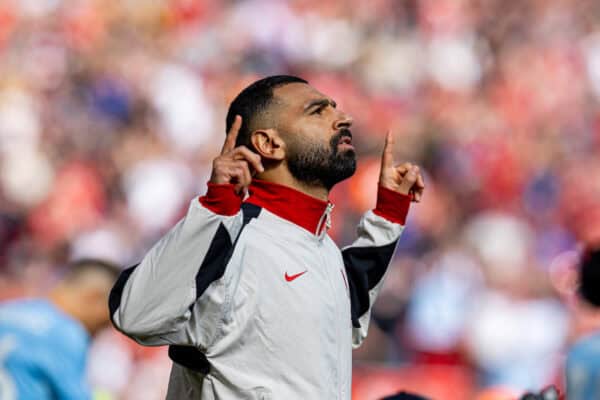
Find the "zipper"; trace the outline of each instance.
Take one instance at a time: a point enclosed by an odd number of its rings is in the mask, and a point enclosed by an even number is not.
[[[329,201],[317,225],[316,229],[315,234],[321,242],[322,238],[323,239],[327,232],[331,227],[331,220],[330,215],[335,205]]]

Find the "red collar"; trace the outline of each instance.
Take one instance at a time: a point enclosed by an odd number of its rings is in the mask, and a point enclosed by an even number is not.
[[[286,186],[262,180],[253,179],[249,187],[250,196],[245,201],[266,209],[276,215],[300,226],[312,233],[315,234],[318,225],[329,203],[318,199]]]

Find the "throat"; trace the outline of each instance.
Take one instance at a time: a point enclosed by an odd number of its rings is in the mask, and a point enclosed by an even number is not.
[[[312,197],[316,198],[323,201],[328,201],[329,190],[321,185],[311,185],[306,183],[300,182],[296,180],[295,185],[291,187],[297,190]]]
[[[329,189],[324,186],[321,182],[307,182],[300,180],[295,177],[286,169],[283,171],[277,171],[280,173],[275,173],[275,171],[268,171],[256,177],[263,181],[271,182],[291,188],[297,191],[327,203],[329,194]]]

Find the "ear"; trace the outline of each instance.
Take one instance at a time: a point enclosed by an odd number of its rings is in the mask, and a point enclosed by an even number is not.
[[[263,159],[277,161],[282,161],[285,157],[285,144],[284,142],[275,129],[267,129],[263,130],[257,130],[252,133],[250,139],[255,150]]]

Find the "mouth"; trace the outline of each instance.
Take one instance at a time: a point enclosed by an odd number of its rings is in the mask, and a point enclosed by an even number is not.
[[[342,130],[340,133],[340,137],[337,143],[338,147],[352,148],[353,149],[354,148],[352,142],[352,135],[350,131],[348,130]]]
[[[348,136],[342,136],[338,142],[338,145],[342,145],[343,144],[348,145],[352,145],[352,138]]]
[[[354,146],[352,144],[352,139],[348,137],[342,137],[338,143],[337,148],[338,152],[342,152],[344,153],[348,151],[350,151],[354,152],[355,150]]]

